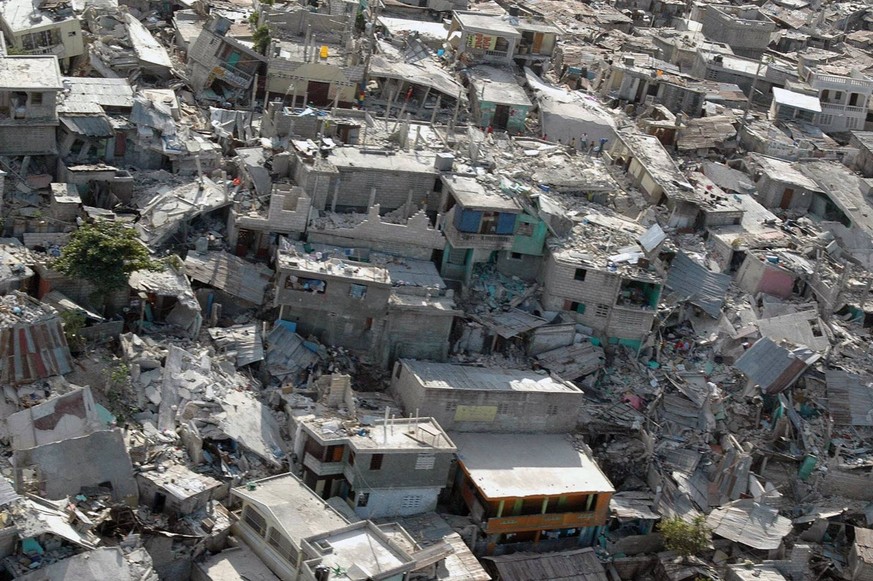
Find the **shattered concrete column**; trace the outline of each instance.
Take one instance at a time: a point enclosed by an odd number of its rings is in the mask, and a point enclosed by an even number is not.
[[[440,107],[441,101],[441,95],[438,95],[438,97],[433,111],[431,116],[430,125],[433,126],[435,119]]]
[[[336,205],[339,191],[340,187],[340,179],[337,179],[334,189],[331,204],[331,212],[336,212]]]
[[[414,190],[410,189],[408,195],[403,214],[404,219],[408,219],[411,211],[412,199],[413,195],[413,191]]]

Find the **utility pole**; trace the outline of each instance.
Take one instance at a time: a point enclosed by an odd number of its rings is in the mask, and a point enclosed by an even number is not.
[[[761,55],[763,56],[759,59],[752,85],[751,86],[750,92],[747,98],[743,113],[742,122],[743,127],[748,126],[748,116],[752,101],[753,98],[757,89],[757,85],[760,77],[760,73],[766,59],[769,64],[774,60],[768,55]]]

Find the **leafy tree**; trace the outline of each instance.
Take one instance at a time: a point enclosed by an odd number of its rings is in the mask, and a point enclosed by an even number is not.
[[[270,32],[268,26],[264,25],[260,25],[253,33],[254,49],[261,54],[265,54],[271,40]]]
[[[697,516],[690,524],[678,517],[662,521],[659,525],[659,531],[663,537],[666,549],[677,552],[684,559],[702,552],[710,546],[710,531],[706,525],[705,516]]]
[[[125,287],[131,273],[141,269],[160,270],[161,264],[149,258],[148,250],[138,239],[134,230],[114,221],[99,221],[92,224],[85,224],[73,233],[69,242],[63,249],[59,258],[54,261],[53,268],[68,276],[86,279],[96,287],[101,299],[113,291]]]
[[[67,340],[68,345],[73,352],[77,352],[83,349],[85,342],[84,338],[80,333],[85,326],[86,320],[84,314],[78,311],[69,311],[65,310],[60,313],[65,336]]]

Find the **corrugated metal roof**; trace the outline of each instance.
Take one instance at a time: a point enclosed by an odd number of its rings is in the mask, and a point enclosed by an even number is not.
[[[218,348],[225,352],[232,351],[236,353],[235,364],[237,368],[265,359],[263,343],[259,324],[250,324],[248,325],[238,325],[227,328],[210,328],[208,332]]]
[[[72,359],[63,330],[61,321],[54,310],[21,293],[13,293],[4,297],[0,317],[0,385],[12,385],[30,383],[39,379],[69,373],[72,369]],[[10,314],[6,315],[6,309]]]
[[[873,378],[861,376],[840,370],[827,370],[826,379],[828,398],[828,408],[835,425],[873,426]]]
[[[765,337],[759,340],[751,347],[735,362],[734,367],[741,371],[750,381],[759,386],[764,393],[772,394],[779,393],[793,384],[808,367],[821,357],[806,347],[798,346],[790,350],[784,346],[775,343],[771,340]]]
[[[108,137],[114,135],[114,131],[110,120],[104,115],[65,115],[60,117],[61,124],[70,131],[79,135],[83,135],[89,137]]]
[[[501,337],[506,338],[510,338],[547,324],[546,320],[517,309],[513,309],[506,312],[497,312],[479,317],[474,317],[491,330],[495,332]]]
[[[272,271],[265,265],[252,263],[223,251],[217,251],[204,254],[189,253],[185,262],[186,273],[195,280],[212,286],[255,305],[259,305],[263,303],[265,291],[272,277]]]
[[[586,342],[563,347],[539,354],[536,358],[543,367],[562,378],[572,380],[594,372],[602,367],[605,361],[603,349],[590,343]]]
[[[781,545],[783,538],[792,531],[792,521],[779,515],[777,509],[749,500],[739,500],[714,510],[707,518],[707,525],[714,534],[755,549],[766,550],[776,549]]]
[[[666,285],[675,292],[714,318],[720,315],[724,300],[731,282],[731,277],[725,274],[713,272],[698,264],[685,254],[681,252],[674,258],[667,278]]]
[[[581,581],[609,581],[603,567],[592,548],[587,547],[582,549],[546,554],[519,553],[487,558],[492,561],[499,574],[499,578],[505,580],[550,581],[570,580]]]
[[[127,79],[118,78],[74,77],[63,77],[64,85],[69,87],[70,91],[64,100],[64,105],[71,102],[82,103],[93,103],[106,107],[129,108],[133,106],[133,90]]]
[[[267,337],[266,363],[270,375],[282,378],[299,374],[318,361],[319,357],[315,351],[315,346],[307,343],[304,339],[295,333],[293,329],[282,321],[278,321]]]

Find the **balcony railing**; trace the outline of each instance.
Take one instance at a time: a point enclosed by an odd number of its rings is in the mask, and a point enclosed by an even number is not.
[[[212,68],[212,74],[217,78],[239,88],[247,88],[251,83],[253,79],[252,75],[227,63],[222,63]]]
[[[482,234],[461,232],[456,229],[453,224],[447,224],[444,228],[444,234],[454,248],[474,248],[496,250],[502,250],[511,248],[513,243],[513,235]]]
[[[858,115],[862,114],[866,114],[866,108],[862,107],[837,104],[827,103],[821,103],[822,112],[829,114],[854,114]]]
[[[35,49],[23,51],[29,55],[54,55],[61,58],[65,55],[65,48],[63,44],[59,44],[48,47],[39,47]]]
[[[343,473],[344,463],[340,462],[324,462],[320,461],[307,452],[304,456],[303,464],[317,475],[322,476],[338,475]]]
[[[810,79],[810,84],[817,89],[826,88],[834,88],[838,90],[842,87],[858,87],[862,88],[873,89],[873,80],[863,79],[858,79],[835,75],[813,73]],[[829,85],[825,88],[823,85]]]
[[[575,513],[539,514],[492,518],[486,522],[486,533],[491,534],[509,532],[520,532],[594,526],[601,523],[595,523],[595,512],[581,512]]]

